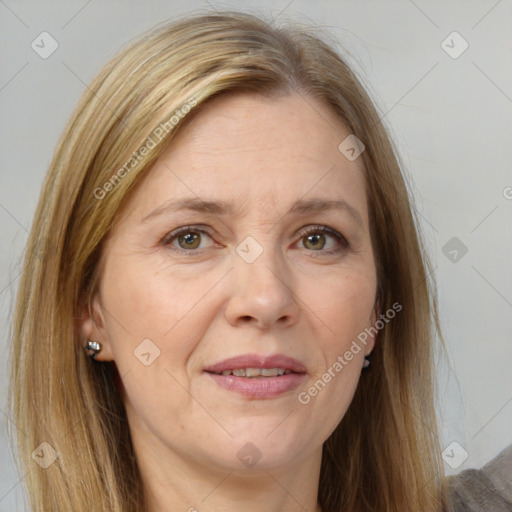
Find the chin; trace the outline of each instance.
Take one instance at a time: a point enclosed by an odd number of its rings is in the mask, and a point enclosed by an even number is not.
[[[311,441],[294,437],[289,431],[284,429],[278,433],[276,427],[279,422],[273,421],[271,429],[255,429],[247,430],[241,435],[234,436],[222,452],[218,454],[217,462],[227,469],[244,472],[275,469],[292,463],[309,451],[307,447],[311,448]]]

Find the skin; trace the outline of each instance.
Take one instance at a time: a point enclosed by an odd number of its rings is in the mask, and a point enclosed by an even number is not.
[[[120,215],[104,247],[100,285],[92,305],[92,317],[86,316],[82,324],[83,337],[101,342],[103,347],[96,360],[114,360],[119,371],[121,392],[144,485],[148,512],[233,510],[240,505],[246,511],[320,511],[317,500],[322,445],[343,418],[360,378],[364,355],[370,353],[376,341],[370,337],[365,347],[305,406],[298,401],[298,394],[311,386],[346,352],[359,333],[373,324],[378,316],[375,306],[377,280],[370,235],[362,158],[350,162],[337,147],[351,132],[324,104],[295,94],[269,98],[250,92],[217,97],[201,108],[147,174]],[[270,355],[282,353],[303,362],[308,374],[299,388],[270,399],[250,399],[219,387],[202,368],[224,359],[246,353]],[[232,216],[183,211],[145,217],[166,203],[190,196],[204,199],[233,201],[236,211]],[[285,215],[293,201],[312,198],[346,200],[361,216],[361,225],[345,210]],[[200,224],[211,229],[194,242],[166,236],[179,227]],[[235,248],[250,235],[264,251],[250,264],[238,255]],[[146,338],[160,350],[159,356],[147,367],[133,353]],[[262,456],[254,467],[245,467],[236,455],[250,441]],[[304,228],[320,225],[333,228],[348,240],[348,248],[329,234],[303,235]],[[151,358],[157,353],[152,345],[144,345]],[[184,254],[191,244],[194,255]]]

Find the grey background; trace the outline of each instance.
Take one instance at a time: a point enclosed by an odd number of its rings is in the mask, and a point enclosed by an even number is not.
[[[0,511],[24,511],[22,480],[14,471],[4,429],[9,420],[5,407],[8,361],[9,323],[20,270],[20,259],[44,175],[63,126],[87,84],[120,47],[143,30],[177,15],[205,8],[236,8],[321,25],[337,39],[374,97],[401,152],[438,283],[442,326],[448,347],[447,356],[438,350],[439,419],[449,474],[482,465],[512,441],[512,340],[512,231],[510,224],[512,205],[511,141],[512,77],[511,0],[450,1],[403,0],[383,1],[271,1],[230,3],[191,1],[32,1],[0,0],[0,240],[0,297],[2,338],[0,344]],[[44,30],[58,42],[58,49],[44,60],[30,46]],[[455,59],[442,48],[442,42],[456,30],[470,46]],[[453,53],[461,50],[462,40],[450,37],[443,46]],[[462,256],[461,243],[468,249]]]

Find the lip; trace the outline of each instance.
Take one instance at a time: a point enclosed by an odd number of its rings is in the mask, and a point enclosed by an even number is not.
[[[291,371],[295,373],[306,373],[306,369],[303,364],[291,357],[280,354],[269,356],[254,354],[243,354],[245,355],[236,356],[219,362],[205,368],[204,371],[218,374],[224,371],[245,368],[259,368],[263,369],[280,368]]]
[[[235,370],[239,368],[282,368],[285,370],[289,370],[295,373],[305,373],[306,369],[304,365],[292,357],[286,356],[283,354],[278,354],[271,356],[266,356],[255,354],[244,354],[239,356],[231,357],[207,367],[203,370],[206,372],[215,373],[221,373],[227,370]]]
[[[253,354],[248,354],[230,358],[219,362],[207,367],[203,370],[222,388],[252,399],[264,399],[276,397],[298,387],[307,376],[306,368],[303,364],[291,357],[280,354],[268,356]],[[222,375],[223,371],[241,368],[281,368],[294,372],[275,377],[261,377],[253,378],[239,377],[232,375]]]

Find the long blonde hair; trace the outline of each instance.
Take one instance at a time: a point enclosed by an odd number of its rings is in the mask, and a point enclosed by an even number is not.
[[[20,433],[15,441],[33,512],[83,512],[87,511],[132,512],[143,509],[144,497],[121,397],[117,390],[115,364],[90,361],[84,354],[77,320],[97,287],[99,257],[104,240],[130,192],[194,111],[213,96],[230,91],[252,90],[265,94],[297,93],[322,102],[336,113],[365,146],[364,159],[372,239],[378,271],[378,299],[382,312],[398,301],[404,309],[380,331],[369,370],[362,378],[345,417],[324,445],[318,498],[323,511],[431,512],[445,510],[445,486],[434,405],[432,342],[438,324],[433,289],[427,278],[429,270],[396,154],[369,96],[342,58],[310,30],[291,26],[277,27],[249,14],[224,12],[201,14],[156,28],[119,53],[88,87],[65,128],[48,171],[28,241],[14,315],[10,409]],[[47,464],[35,464],[38,454]]]

